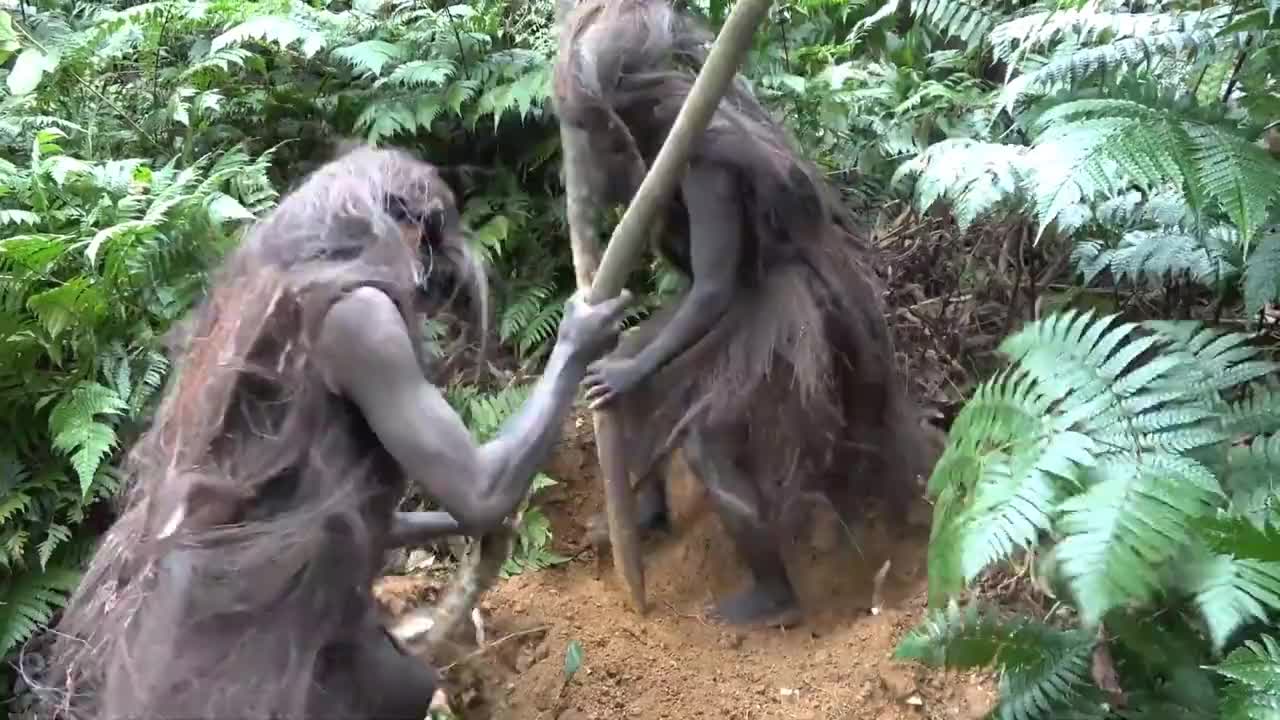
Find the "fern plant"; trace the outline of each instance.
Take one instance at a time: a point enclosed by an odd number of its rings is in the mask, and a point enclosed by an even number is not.
[[[174,162],[158,168],[143,160],[90,162],[63,152],[61,130],[50,128],[35,134],[24,166],[0,160],[0,216],[9,220],[0,230],[0,399],[0,468],[0,561],[7,573],[0,590],[4,607],[0,629],[0,656],[8,652],[56,607],[78,568],[80,528],[96,504],[113,496],[118,486],[112,462],[127,425],[142,421],[168,369],[157,338],[202,289],[203,270],[229,238],[225,229],[271,206],[276,196],[267,175],[270,153],[253,159],[240,149],[202,158],[187,168]]]
[[[1003,672],[1000,718],[1129,716],[1115,708],[1117,688],[1097,682],[1100,663],[1115,664],[1120,689],[1160,708],[1180,708],[1192,717],[1228,699],[1191,658],[1209,658],[1280,618],[1280,499],[1275,493],[1275,433],[1280,430],[1280,411],[1272,385],[1277,367],[1247,335],[1207,329],[1196,323],[1154,321],[1140,324],[1071,311],[1037,321],[1006,339],[1000,349],[1014,364],[978,387],[953,424],[945,451],[928,483],[936,502],[929,556],[929,619],[900,646],[899,656],[949,666],[996,666]],[[1062,624],[1007,617],[974,603],[962,611],[955,599],[988,571],[1020,554],[1035,555],[1040,580],[1070,611]],[[1194,676],[1201,695],[1187,698],[1162,682],[1180,674]],[[1153,634],[1135,628],[1154,617],[1170,627]],[[1185,647],[1169,656],[1153,644],[1176,639]],[[1242,436],[1255,438],[1251,446],[1236,446]]]
[[[1032,217],[1043,233],[1083,242],[1076,252],[1077,269],[1089,280],[1103,277],[1140,284],[1177,277],[1208,287],[1225,300],[1241,290],[1247,314],[1278,298],[1273,226],[1280,217],[1280,162],[1262,146],[1280,100],[1275,83],[1280,42],[1273,7],[1260,2],[1243,2],[1191,11],[1164,8],[1157,12],[1114,1],[1079,8],[1038,6],[1016,11],[993,27],[981,44],[1009,78],[1001,91],[989,98],[1003,142],[981,137],[952,138],[936,143],[900,167],[895,179],[914,178],[915,203],[924,211],[941,202],[950,207],[962,228],[980,219],[1015,213]],[[1129,206],[1131,219],[1146,216],[1141,223],[1114,223],[1117,203]],[[1157,216],[1171,204],[1186,209],[1175,218]]]

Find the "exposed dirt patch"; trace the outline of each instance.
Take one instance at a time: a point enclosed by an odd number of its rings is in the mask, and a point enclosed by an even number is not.
[[[558,551],[577,558],[566,565],[504,581],[484,602],[488,650],[448,669],[453,710],[468,720],[627,718],[769,718],[870,720],[980,718],[994,705],[994,682],[987,675],[939,673],[890,660],[897,641],[923,615],[927,528],[891,531],[871,516],[847,530],[829,513],[820,513],[811,536],[789,549],[788,560],[810,620],[796,629],[734,632],[703,621],[704,606],[743,581],[743,570],[698,484],[677,460],[671,486],[676,536],[647,548],[646,578],[650,611],[642,618],[629,608],[607,561],[597,579],[594,557],[580,546],[587,519],[603,506],[588,419],[574,418],[549,470],[562,483],[539,497],[553,523]],[[378,591],[391,610],[401,611],[428,598],[438,581],[423,577],[387,578]],[[891,561],[879,614],[870,613],[873,577],[886,560]],[[564,658],[570,642],[577,640],[584,650],[581,670],[566,684]]]

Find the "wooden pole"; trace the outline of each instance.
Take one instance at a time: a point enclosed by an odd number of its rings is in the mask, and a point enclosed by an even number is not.
[[[674,190],[696,142],[708,126],[716,108],[730,86],[745,57],[756,29],[767,14],[771,0],[739,0],[731,11],[672,126],[671,131],[614,232],[600,260],[590,193],[590,180],[578,174],[591,163],[577,161],[586,151],[586,140],[581,131],[561,125],[570,236],[579,288],[591,287],[587,300],[593,304],[618,296],[645,247],[647,233]],[[619,425],[608,410],[594,413],[594,429],[605,492],[607,516],[615,569],[628,592],[633,608],[642,615],[647,611],[642,563],[639,552],[633,498],[621,449],[624,438],[620,437]]]

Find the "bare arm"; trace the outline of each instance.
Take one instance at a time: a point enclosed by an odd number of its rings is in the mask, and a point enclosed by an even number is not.
[[[506,424],[497,438],[480,448],[438,389],[423,377],[403,319],[395,305],[384,293],[372,288],[360,288],[333,305],[324,320],[317,349],[325,359],[331,383],[357,405],[382,444],[405,470],[409,477],[454,517],[463,534],[481,534],[498,525],[523,500],[536,470],[547,460],[589,361],[604,351],[615,336],[617,321],[630,300],[629,294],[591,308],[575,306],[566,310],[566,323],[576,323],[567,333],[564,329],[529,400]]]
[[[743,238],[739,191],[735,178],[726,170],[710,164],[692,164],[682,183],[682,190],[690,217],[690,251],[693,281],[689,292],[667,327],[633,359],[640,379],[648,377],[694,344],[708,332],[729,308],[736,290]]]
[[[390,536],[390,541],[393,547],[418,546],[442,537],[466,534],[463,525],[449,513],[437,511],[416,511],[408,512],[398,511],[393,515]]]

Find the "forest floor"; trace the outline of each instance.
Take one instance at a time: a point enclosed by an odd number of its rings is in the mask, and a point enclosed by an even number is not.
[[[487,648],[448,669],[446,680],[453,712],[466,720],[578,720],[640,717],[743,720],[759,718],[871,720],[981,718],[995,705],[995,681],[989,674],[943,673],[890,659],[898,640],[924,616],[927,527],[883,529],[872,515],[847,529],[831,515],[814,524],[814,536],[790,549],[788,561],[810,619],[798,628],[738,632],[711,624],[702,615],[711,598],[736,588],[745,574],[697,482],[677,459],[671,482],[675,533],[646,547],[646,571],[649,611],[643,618],[631,610],[607,560],[597,578],[595,558],[582,539],[587,521],[603,505],[589,418],[574,417],[548,471],[560,483],[538,495],[538,503],[552,521],[557,552],[575,558],[568,563],[501,581],[482,603]],[[434,595],[443,579],[437,573],[385,577],[375,591],[387,611],[398,615]],[[582,668],[567,682],[564,657],[573,640],[582,645]],[[890,560],[879,612],[872,614],[873,577]]]
[[[482,601],[485,649],[468,648],[445,673],[451,708],[465,720],[608,720],[634,717],[741,720],[946,720],[984,717],[996,703],[996,680],[990,673],[950,673],[892,660],[894,647],[924,616],[929,508],[922,502],[912,527],[885,528],[873,508],[846,528],[830,513],[818,513],[810,538],[797,538],[787,562],[809,618],[799,628],[738,632],[711,624],[703,615],[710,601],[738,588],[746,575],[700,486],[678,459],[670,480],[675,533],[645,547],[648,615],[641,617],[631,609],[607,559],[600,569],[584,539],[587,521],[604,507],[589,416],[571,416],[547,472],[560,483],[537,494],[536,502],[552,522],[555,550],[572,561],[500,582]],[[943,429],[967,396],[974,378],[984,376],[993,346],[1028,309],[1000,267],[1017,228],[993,227],[959,236],[945,222],[896,211],[883,217],[872,240],[882,251],[899,359],[915,397]],[[447,567],[433,573],[385,577],[376,593],[393,617],[432,599],[447,579]],[[564,657],[574,641],[582,647],[581,669],[567,681]],[[878,610],[872,613],[874,578],[888,559]],[[1003,583],[996,595],[1025,595],[1015,583]],[[1045,277],[1054,277],[1056,262],[1043,262]],[[975,277],[985,278],[980,291],[969,291]]]

